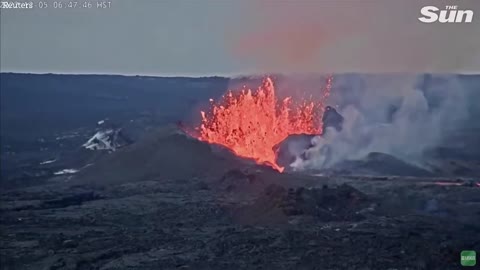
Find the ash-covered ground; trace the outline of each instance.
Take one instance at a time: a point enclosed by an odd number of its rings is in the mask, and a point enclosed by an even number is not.
[[[182,112],[171,113],[166,120],[150,99],[158,94],[152,89],[156,86],[196,89],[216,89],[220,94],[225,82],[218,79],[171,79],[125,78],[95,77],[104,88],[102,95],[85,98],[84,102],[91,105],[87,119],[79,114],[83,107],[55,110],[54,105],[44,115],[23,104],[22,95],[28,95],[31,85],[22,86],[15,74],[2,75],[2,176],[0,196],[0,269],[459,269],[461,250],[480,250],[480,201],[479,160],[475,153],[479,131],[472,121],[471,126],[452,135],[466,143],[465,150],[444,145],[431,151],[431,168],[417,166],[388,154],[374,152],[360,160],[349,160],[330,170],[279,173],[271,168],[235,156],[229,150],[191,138],[174,125],[170,125]],[[67,102],[79,95],[76,91],[66,93],[52,86],[83,82],[85,86],[98,85],[89,79],[54,75],[32,75],[37,87],[45,87],[46,93],[60,98],[40,99],[39,103],[45,105]],[[145,89],[136,97],[125,89],[116,94],[108,87],[120,84],[120,80]],[[38,117],[39,130],[27,134],[28,126],[22,121],[30,117]],[[189,106],[193,107],[213,93],[196,94]],[[176,103],[182,101],[187,94],[175,94]],[[119,109],[126,104],[131,104],[128,109]]]

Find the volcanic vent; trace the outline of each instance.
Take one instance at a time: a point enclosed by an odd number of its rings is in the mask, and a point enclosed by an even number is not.
[[[256,90],[245,89],[236,92],[230,91],[217,102],[211,100],[211,109],[207,112],[201,111],[202,120],[201,125],[197,128],[199,132],[198,139],[207,142],[222,145],[230,149],[239,156],[253,159],[260,164],[267,164],[281,172],[284,168],[275,163],[276,156],[273,147],[292,134],[322,134],[322,125],[321,121],[324,110],[324,105],[330,91],[333,78],[328,76],[326,86],[321,92],[316,99],[312,98],[299,101],[294,101],[291,96],[280,100],[277,96],[273,81],[270,77],[266,77],[260,87]]]

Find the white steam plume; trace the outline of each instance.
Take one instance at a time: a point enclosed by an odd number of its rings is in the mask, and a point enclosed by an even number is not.
[[[297,170],[310,169],[326,169],[343,160],[361,159],[371,152],[380,152],[392,155],[411,163],[421,164],[424,151],[439,145],[454,131],[463,125],[468,114],[466,93],[455,75],[400,75],[349,75],[337,76],[330,103],[338,106],[339,113],[344,117],[343,129],[339,132],[329,127],[323,136],[316,136],[311,140],[314,146],[305,151],[302,158],[298,157],[291,167]]]

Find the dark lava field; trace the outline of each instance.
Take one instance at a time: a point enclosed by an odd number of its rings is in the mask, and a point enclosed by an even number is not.
[[[149,146],[154,146],[149,155],[151,163],[140,160],[137,151],[147,151],[140,146],[120,150],[76,176],[57,176],[40,185],[3,190],[1,194],[1,256],[3,269],[454,269],[458,266],[460,250],[478,250],[480,246],[480,200],[478,182],[445,179],[442,185],[436,183],[440,179],[389,177],[336,177],[281,174],[269,168],[243,163],[232,156],[216,155],[209,146],[176,132],[166,134],[164,130]],[[125,166],[136,160],[135,170]],[[174,153],[161,147],[176,147]],[[169,161],[165,163],[156,163],[164,159]],[[191,152],[191,158],[183,158]]]
[[[188,108],[198,108],[210,97],[222,94],[228,83],[223,78],[156,78],[104,76],[37,75],[1,74],[1,127],[0,236],[0,269],[236,269],[398,269],[460,269],[460,251],[480,249],[480,161],[473,150],[478,150],[480,130],[472,120],[470,128],[458,132],[460,141],[469,142],[465,151],[453,150],[446,145],[436,150],[437,171],[421,174],[380,153],[373,153],[366,158],[337,170],[321,172],[278,172],[270,168],[236,156],[226,149],[199,141],[186,134],[173,123],[192,118]],[[130,140],[113,151],[92,151],[81,146],[104,127],[101,120],[108,118],[113,128],[121,127]],[[174,89],[168,101],[154,89],[161,91]],[[35,87],[45,89],[43,94],[33,91]],[[100,90],[80,92],[94,87]]]

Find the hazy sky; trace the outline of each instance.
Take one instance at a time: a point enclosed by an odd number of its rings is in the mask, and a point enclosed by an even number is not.
[[[166,75],[224,75],[275,72],[440,72],[480,73],[480,0],[258,0],[112,0],[109,9],[55,9],[52,1],[48,1],[49,8],[25,10],[2,9],[0,15],[1,31],[0,70],[23,72],[96,73]],[[459,9],[471,9],[476,13],[471,24],[425,24],[418,21],[421,7],[432,4],[444,10],[446,5],[457,5]],[[97,1],[91,1],[95,7]]]

